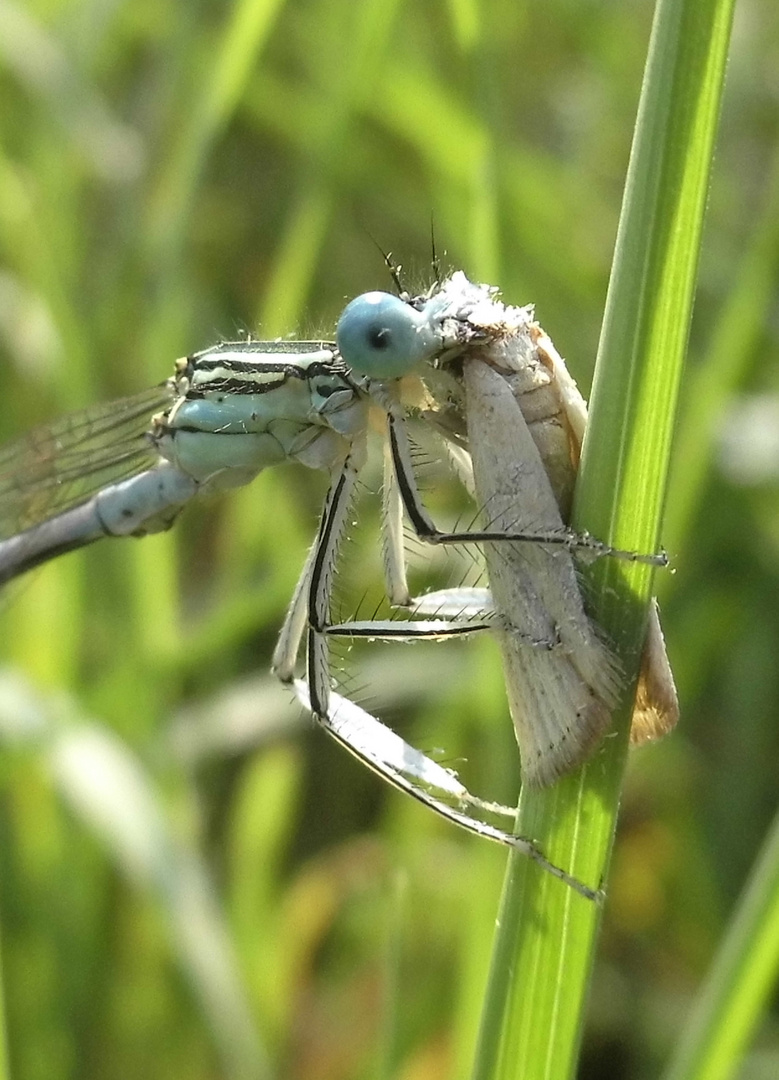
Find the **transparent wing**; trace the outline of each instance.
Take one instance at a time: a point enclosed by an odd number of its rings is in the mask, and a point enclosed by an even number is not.
[[[154,413],[169,406],[176,396],[172,382],[167,382],[137,394],[66,415],[51,424],[38,427],[0,448],[0,539],[5,539],[82,503],[98,490],[135,474],[156,461],[157,453],[146,436]]]

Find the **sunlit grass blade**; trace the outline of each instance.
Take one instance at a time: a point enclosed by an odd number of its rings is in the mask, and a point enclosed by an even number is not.
[[[710,972],[699,995],[681,1041],[664,1076],[664,1080],[725,1080],[735,1074],[735,1068],[774,991],[779,967],[779,815],[775,821]]]
[[[11,1073],[9,1068],[7,1038],[6,1011],[5,994],[2,988],[4,984],[0,978],[0,1080],[10,1080]],[[0,936],[0,958],[2,955],[2,939]],[[0,977],[2,974],[2,969],[0,966]],[[0,927],[0,935],[2,932],[2,927]]]
[[[633,144],[605,313],[573,524],[618,547],[652,552],[658,544],[676,402],[691,315],[707,190],[719,113],[732,15],[732,0],[660,0],[657,6]],[[544,877],[525,860],[513,858],[507,872],[474,1075],[477,1080],[563,1078],[575,1073],[600,910]],[[538,840],[548,858],[586,881],[597,883],[607,872],[627,747],[630,695],[626,695],[615,735],[579,773],[544,791],[522,790],[517,830]],[[602,560],[587,577],[595,616],[614,642],[629,675],[636,672],[652,584],[649,568]]]

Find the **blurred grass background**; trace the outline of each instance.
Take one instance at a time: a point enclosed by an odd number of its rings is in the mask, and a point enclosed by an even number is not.
[[[26,1080],[105,1077],[466,1078],[469,1073],[505,856],[498,848],[460,834],[381,783],[315,730],[264,673],[324,495],[325,477],[279,468],[228,499],[188,510],[170,535],[98,546],[54,563],[11,590],[0,614],[0,642],[9,673],[0,686],[0,933],[11,1075]],[[444,263],[500,285],[508,302],[531,302],[584,390],[589,386],[652,10],[649,0],[620,3],[395,0],[207,3],[0,2],[0,430],[6,439],[64,411],[141,389],[168,376],[175,357],[243,332],[328,337],[345,299],[388,282],[373,239],[403,262],[413,286],[429,281],[431,216]],[[580,1075],[613,1080],[654,1076],[667,1056],[775,809],[779,763],[779,380],[775,283],[779,267],[778,18],[771,0],[741,0],[737,16],[665,536],[676,570],[659,582],[667,638],[682,700],[682,726],[670,741],[635,754],[630,770]],[[372,645],[341,657],[351,690],[419,747],[443,747],[479,793],[512,801],[519,772],[495,654],[488,640],[413,649]],[[368,492],[346,560],[356,597],[380,590],[376,507]],[[779,1073],[777,1013],[767,1018],[743,1077]]]

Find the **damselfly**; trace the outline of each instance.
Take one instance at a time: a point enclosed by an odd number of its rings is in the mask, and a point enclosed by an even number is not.
[[[331,636],[442,637],[497,627],[532,656],[571,651],[555,625],[542,632],[510,626],[485,590],[455,590],[411,600],[406,583],[402,536],[403,510],[420,537],[431,544],[482,543],[562,553],[569,578],[572,551],[630,556],[569,531],[557,510],[539,515],[536,527],[490,526],[478,532],[439,532],[424,507],[415,480],[406,421],[407,400],[442,437],[464,482],[472,480],[463,369],[486,348],[505,351],[530,322],[526,309],[503,308],[491,290],[457,275],[418,299],[368,294],[349,305],[338,324],[338,346],[328,342],[251,341],[223,344],[178,361],[174,376],[159,387],[122,401],[92,408],[32,432],[0,452],[0,583],[60,554],[107,536],[142,535],[168,528],[186,503],[205,492],[244,485],[269,465],[292,460],[327,471],[332,479],[317,538],[300,576],[274,655],[273,668],[333,737],[386,779],[466,828],[520,849],[588,897],[594,892],[549,863],[530,841],[509,834],[476,816],[481,811],[502,810],[472,797],[454,774],[413,748],[374,717],[331,689],[328,643]],[[385,477],[385,560],[388,598],[411,612],[410,621],[333,623],[330,612],[332,578],[366,448],[371,409],[384,415],[390,451]],[[583,680],[585,697],[598,699],[598,722],[593,723],[591,707],[565,719],[564,742],[581,727],[587,734],[551,768],[529,777],[543,783],[579,761],[601,734],[618,689],[619,670],[594,630],[589,638],[608,674],[606,690]],[[295,678],[296,660],[306,638],[307,681]],[[515,362],[502,376],[511,381],[522,365]],[[576,632],[592,629],[583,612]],[[519,506],[524,493],[515,488],[512,497]]]

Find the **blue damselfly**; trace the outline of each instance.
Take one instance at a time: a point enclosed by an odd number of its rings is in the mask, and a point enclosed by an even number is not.
[[[600,740],[620,691],[620,665],[585,614],[572,555],[635,557],[574,533],[564,524],[587,410],[574,384],[528,308],[504,308],[492,290],[457,274],[420,297],[370,293],[350,303],[338,323],[337,342],[251,341],[221,344],[178,361],[173,376],[162,385],[121,401],[87,409],[32,432],[0,450],[0,583],[63,553],[108,536],[140,536],[170,527],[184,505],[206,492],[242,486],[270,465],[292,460],[328,472],[330,485],[317,538],[300,575],[274,655],[273,670],[331,735],[384,778],[470,830],[518,848],[589,898],[595,891],[547,861],[535,845],[482,819],[504,809],[473,797],[455,775],[406,743],[379,720],[332,689],[328,642],[333,636],[417,639],[496,630],[508,665],[515,668],[508,688],[526,781],[545,784],[580,762]],[[508,424],[529,431],[522,470],[538,489],[529,494],[500,455],[485,466],[483,453],[475,453],[477,487],[489,487],[489,472],[509,474],[483,502],[485,528],[449,533],[437,528],[422,502],[415,477],[407,425],[408,401],[442,440],[462,481],[472,489],[476,419],[485,402],[468,370],[490,369],[507,392]],[[332,622],[330,587],[360,472],[365,463],[371,410],[385,422],[389,450],[384,485],[384,543],[387,597],[410,614],[408,620]],[[422,541],[432,544],[486,544],[491,576],[506,576],[494,563],[496,549],[530,585],[507,598],[481,589],[455,589],[411,598],[406,582],[402,524],[404,513]],[[663,680],[671,679],[654,610],[635,725],[641,738],[673,724],[675,703],[657,700]],[[296,661],[305,640],[307,676],[296,678]],[[489,442],[489,422],[479,430],[479,443]]]

